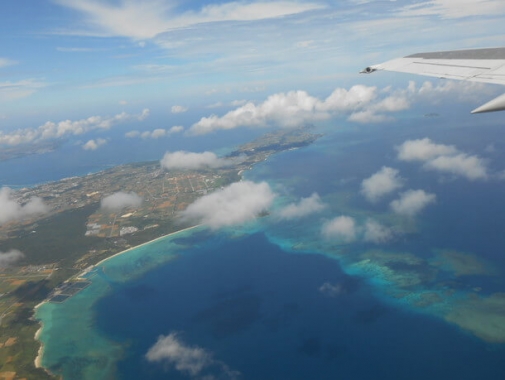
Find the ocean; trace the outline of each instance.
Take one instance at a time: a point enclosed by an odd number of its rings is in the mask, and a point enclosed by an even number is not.
[[[43,366],[67,379],[365,379],[505,379],[505,345],[496,339],[505,328],[503,315],[505,228],[503,182],[498,174],[503,170],[505,138],[499,125],[484,126],[476,137],[473,126],[446,127],[444,120],[420,118],[380,127],[340,128],[330,124],[319,128],[326,135],[309,147],[277,154],[243,174],[250,181],[267,181],[278,195],[274,209],[317,192],[327,207],[323,212],[303,219],[278,221],[270,215],[245,225],[213,232],[202,226],[163,238],[106,261],[88,275],[93,284],[62,304],[43,304],[36,312],[44,326],[39,339],[44,343]],[[406,140],[425,137],[486,158],[494,177],[480,182],[428,170],[418,164],[398,161],[396,147]],[[437,195],[436,202],[413,219],[399,219],[389,210],[389,200],[371,205],[359,192],[361,181],[384,166],[398,168],[407,188],[427,190]],[[321,225],[338,215],[351,215],[361,227],[369,217],[397,226],[396,238],[381,245],[359,240],[347,244],[322,237]]]

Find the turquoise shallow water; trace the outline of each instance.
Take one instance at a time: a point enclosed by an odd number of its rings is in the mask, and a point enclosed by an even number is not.
[[[277,155],[246,173],[246,178],[255,181],[266,180],[281,195],[276,202],[276,208],[317,191],[328,207],[321,213],[304,219],[280,222],[269,216],[251,224],[212,234],[202,228],[168,237],[107,261],[91,274],[93,284],[62,305],[44,304],[36,314],[45,323],[41,338],[45,345],[44,366],[70,379],[129,378],[169,378],[320,379],[388,379],[393,378],[432,379],[500,379],[505,376],[504,345],[489,343],[455,323],[446,322],[445,318],[471,296],[480,299],[505,290],[503,278],[504,261],[500,254],[504,249],[503,184],[498,181],[476,182],[441,176],[397,160],[394,147],[408,138],[428,137],[482,154],[487,143],[499,144],[503,139],[497,130],[488,131],[489,137],[469,144],[469,135],[456,131],[425,128],[422,132],[417,130],[347,131],[328,135],[310,147]],[[391,215],[387,202],[370,206],[359,194],[360,182],[385,165],[398,168],[410,188],[422,188],[437,194],[437,203],[414,220],[400,220]],[[401,237],[381,246],[358,240],[350,244],[323,239],[319,230],[325,221],[342,214],[353,216],[360,225],[369,217],[403,227]],[[178,366],[176,361],[149,361],[145,355],[160,337],[174,336],[178,348],[202,350],[210,357],[196,373]],[[461,274],[460,262],[474,259],[491,263],[496,272]],[[457,251],[457,256],[443,255],[444,250]],[[500,162],[500,155],[494,155],[491,163]]]

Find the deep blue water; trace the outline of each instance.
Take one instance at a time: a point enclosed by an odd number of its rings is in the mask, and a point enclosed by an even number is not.
[[[194,377],[169,365],[149,362],[144,356],[159,336],[176,332],[184,345],[206,349],[219,364],[204,368],[195,378],[212,375],[216,378],[270,379],[502,379],[505,375],[502,349],[491,349],[478,340],[439,320],[388,306],[373,294],[371,288],[358,278],[344,274],[336,261],[320,255],[286,253],[260,233],[237,239],[227,239],[226,235],[209,236],[202,245],[187,251],[176,260],[120,288],[112,295],[101,300],[97,306],[97,327],[107,336],[128,346],[127,354],[119,365],[118,379],[189,379]],[[339,295],[333,296],[318,290],[326,282],[343,286]],[[236,377],[228,376],[223,369],[223,363],[230,369],[241,373]]]

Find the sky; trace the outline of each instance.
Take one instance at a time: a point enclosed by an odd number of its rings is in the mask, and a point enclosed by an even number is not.
[[[0,145],[15,145],[79,135],[87,145],[83,149],[93,151],[106,145],[106,139],[85,138],[91,132],[139,121],[129,137],[160,138],[176,133],[191,135],[211,133],[216,130],[240,127],[277,126],[288,127],[301,121],[314,122],[337,117],[356,123],[388,121],[394,114],[410,109],[414,103],[437,97],[468,103],[468,108],[499,93],[497,86],[430,81],[406,75],[383,73],[371,76],[358,75],[358,71],[366,66],[415,52],[499,46],[504,36],[505,3],[500,0],[367,1],[363,0],[321,1],[273,1],[71,0],[25,0],[1,2],[0,10]]]

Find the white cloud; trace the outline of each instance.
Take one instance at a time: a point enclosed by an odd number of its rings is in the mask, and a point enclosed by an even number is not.
[[[98,138],[95,140],[92,139],[85,143],[82,147],[85,150],[95,150],[104,145],[108,142],[107,141],[106,139]]]
[[[352,86],[349,90],[342,88],[337,88],[325,99],[320,99],[300,90],[270,95],[266,100],[258,104],[249,102],[221,116],[215,114],[202,118],[196,123],[192,125],[189,131],[193,134],[203,134],[218,130],[225,130],[240,127],[265,127],[269,126],[290,127],[296,127],[309,122],[314,122],[338,116],[346,116],[349,121],[364,123],[383,122],[391,119],[390,114],[410,108],[412,102],[421,99],[430,100],[434,93],[442,92],[446,96],[453,96],[461,91],[461,85],[450,85],[442,84],[435,86],[426,84],[419,88],[411,81],[406,88],[393,91],[389,86],[380,91],[375,87],[360,85]]]
[[[285,207],[275,213],[275,217],[279,219],[292,219],[301,218],[309,215],[315,213],[322,211],[326,206],[321,200],[317,193],[313,193],[310,197],[303,198],[297,203],[292,203]]]
[[[488,176],[487,169],[484,160],[476,156],[470,156],[461,152],[460,154],[453,156],[441,156],[427,162],[424,166],[425,168],[437,170],[442,172],[446,172],[465,177],[470,180],[486,179]]]
[[[150,109],[146,108],[142,110],[141,114],[137,116],[133,116],[135,119],[135,117],[140,121],[142,121],[149,117],[150,113]]]
[[[434,143],[428,138],[423,138],[425,139],[408,140],[398,147],[397,146],[398,154],[398,159],[405,161],[425,161],[444,155],[452,155],[457,153],[459,151],[454,146]]]
[[[173,169],[176,170],[197,170],[205,168],[219,168],[233,165],[241,161],[243,157],[229,158],[219,158],[215,153],[206,151],[207,152],[197,153],[182,151],[175,152],[167,152],[160,161],[162,167],[169,170]]]
[[[223,189],[204,196],[198,199],[187,207],[180,215],[185,219],[205,224],[213,229],[240,224],[253,220],[262,212],[267,210],[271,205],[275,197],[275,195],[266,182],[256,183],[249,181],[241,181],[230,185]]]
[[[179,113],[183,113],[187,111],[188,111],[188,107],[183,106],[179,105],[175,105],[171,107],[171,112],[175,114]]]
[[[0,268],[3,268],[8,267],[12,265],[24,257],[24,254],[18,250],[13,249],[6,252],[1,252],[0,250]]]
[[[89,31],[80,33],[85,34],[90,32],[105,36],[121,36],[139,40],[151,39],[163,32],[190,27],[198,24],[228,21],[251,21],[284,16],[322,8],[322,5],[314,3],[303,3],[292,1],[280,1],[247,3],[238,1],[204,6],[198,11],[190,11],[177,15],[175,5],[172,1],[152,0],[147,0],[140,2],[122,0],[117,4],[110,4],[92,0],[54,0],[58,3],[81,12],[86,16],[83,20],[87,25]],[[72,33],[79,33],[79,30]]]
[[[204,369],[212,365],[214,361],[211,354],[207,351],[198,347],[191,347],[181,342],[178,338],[176,333],[172,333],[167,336],[160,336],[157,341],[149,350],[146,355],[147,360],[151,362],[166,362],[174,366],[179,371],[188,373],[192,376],[196,376]]]
[[[401,215],[409,216],[413,216],[421,212],[424,208],[430,204],[435,202],[436,198],[435,194],[428,193],[423,190],[408,190],[400,195],[400,198],[391,202],[390,205],[394,212]]]
[[[393,238],[393,231],[389,228],[381,224],[370,218],[365,222],[364,237],[364,241],[372,242],[378,244],[387,242]]]
[[[1,58],[0,56],[0,68],[1,68],[17,64],[17,62],[6,58]]]
[[[164,129],[160,128],[156,129],[152,130],[154,131],[147,131],[140,133],[140,137],[144,139],[157,139],[161,137],[165,137],[168,135],[168,131]],[[135,137],[136,135],[131,134],[131,135],[127,137]]]
[[[414,4],[403,7],[399,13],[403,16],[439,16],[446,19],[481,16],[493,16],[505,13],[505,4],[500,0],[460,0],[456,1],[450,0],[429,0],[431,1],[418,2]]]
[[[241,376],[240,372],[232,370],[224,363],[215,359],[210,351],[196,346],[190,346],[181,341],[177,333],[171,333],[166,336],[160,335],[157,341],[148,351],[145,356],[149,362],[160,362],[166,365],[172,366],[178,371],[191,378],[206,380],[222,379],[223,380],[238,380]],[[209,372],[216,374],[212,376]]]
[[[353,218],[346,216],[339,216],[324,224],[322,229],[322,233],[324,237],[329,238],[336,238],[341,239],[346,242],[351,242],[356,239],[357,229],[355,220]]]
[[[125,137],[130,138],[132,138],[140,136],[140,132],[136,130],[133,130],[125,133]]]
[[[14,198],[14,193],[9,187],[2,187],[0,190],[0,225],[9,222],[46,213],[49,211],[49,207],[45,204],[41,198],[37,197],[32,197],[29,201],[24,204],[22,204]]]
[[[30,78],[32,79],[26,79],[15,82],[0,82],[0,101],[8,101],[23,98],[31,95],[41,88],[46,86],[46,83],[36,79]]]
[[[107,196],[101,200],[101,208],[104,209],[114,211],[118,211],[124,208],[129,207],[135,208],[140,207],[143,201],[142,197],[133,192],[128,193],[122,192],[117,192],[108,196]]]
[[[345,293],[345,290],[343,285],[339,284],[332,285],[331,283],[327,282],[326,282],[321,286],[319,287],[319,291],[322,293],[331,297],[335,297],[344,293]]]
[[[485,160],[475,155],[470,155],[461,152],[452,145],[437,144],[433,143],[429,138],[415,140],[408,140],[398,147],[398,159],[405,161],[419,161],[424,162],[423,168],[441,172],[445,172],[464,177],[470,180],[488,179],[488,173]]]
[[[174,126],[170,128],[168,132],[170,134],[174,134],[182,132],[184,129],[184,127],[182,126]]]
[[[179,133],[183,131],[185,127],[179,126],[174,126],[169,129],[158,128],[151,131],[147,131],[141,132],[137,130],[133,130],[125,133],[125,137],[130,138],[140,137],[144,139],[156,139],[169,136],[173,134]]]
[[[403,186],[403,182],[399,175],[399,170],[384,166],[379,171],[368,178],[363,180],[361,186],[361,192],[369,202],[376,202],[382,197],[402,187]]]
[[[141,114],[135,115],[131,115],[124,112],[111,117],[92,116],[88,118],[74,121],[70,120],[61,121],[57,123],[49,121],[37,128],[31,128],[21,129],[8,133],[0,132],[0,144],[15,145],[26,143],[36,142],[49,139],[55,139],[70,135],[78,135],[83,134],[92,130],[101,129],[108,129],[115,125],[133,120],[137,120],[141,121],[149,116],[149,109],[144,109]]]
[[[250,127],[265,127],[271,125],[275,125],[283,127],[296,127],[308,122],[327,119],[339,112],[351,112],[371,102],[376,96],[376,88],[357,85],[348,90],[340,88],[336,89],[330,96],[323,100],[314,97],[303,91],[293,91],[286,93],[279,93],[269,96],[264,102],[257,105],[250,102],[229,112],[221,117],[214,115],[204,117],[190,128],[190,132],[197,134],[203,134],[222,129],[232,129],[245,126]]]

